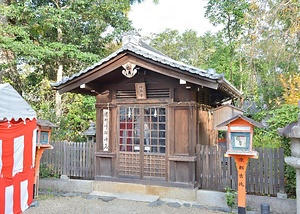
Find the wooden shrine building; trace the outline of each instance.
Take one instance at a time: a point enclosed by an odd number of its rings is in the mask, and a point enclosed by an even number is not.
[[[121,48],[99,62],[51,86],[61,93],[70,92],[96,96],[96,135],[95,158],[95,180],[108,180],[127,181],[140,183],[144,182],[167,185],[185,185],[194,187],[196,183],[195,177],[196,169],[196,144],[214,144],[216,140],[216,133],[212,128],[212,109],[226,101],[240,99],[241,93],[221,75],[216,73],[213,69],[203,70],[174,60],[151,47],[141,40],[140,36],[128,34],[123,39],[123,44]]]

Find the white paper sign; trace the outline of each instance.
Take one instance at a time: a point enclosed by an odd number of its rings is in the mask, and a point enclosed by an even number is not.
[[[103,109],[103,151],[109,151],[109,109]]]

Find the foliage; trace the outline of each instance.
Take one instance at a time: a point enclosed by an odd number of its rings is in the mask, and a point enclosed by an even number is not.
[[[96,102],[95,97],[79,95],[77,94],[73,94],[67,93],[69,94],[64,94],[63,101],[63,115],[57,121],[59,125],[59,128],[55,129],[53,133],[53,140],[57,141],[58,140],[65,140],[78,142],[82,142],[86,141],[86,137],[82,136],[82,132],[89,128],[89,121],[95,121],[96,117],[95,102]]]
[[[19,1],[4,1],[0,8],[0,57],[1,61],[0,70],[0,81],[10,82],[16,89],[32,106],[37,112],[39,118],[47,119],[61,126],[54,130],[53,137],[57,139],[67,138],[71,140],[79,140],[83,138],[79,135],[87,128],[88,120],[94,120],[95,116],[94,108],[90,106],[94,99],[79,95],[66,94],[62,96],[61,117],[57,117],[55,110],[57,106],[55,92],[51,90],[50,83],[59,80],[58,75],[59,66],[63,68],[63,76],[68,76],[76,73],[111,53],[117,47],[123,32],[131,30],[131,23],[127,16],[131,3],[142,1],[114,0],[105,0],[100,2],[96,0],[86,1],[64,1],[50,0],[36,1],[23,0]]]
[[[54,178],[58,178],[59,176],[60,175],[55,174],[51,168],[52,167],[46,164],[47,163],[42,163],[40,166],[40,170],[39,177],[42,178],[47,178],[51,177]]]
[[[253,119],[257,121],[262,121],[266,124],[266,128],[264,129],[257,128],[255,129],[253,145],[255,147],[262,147],[275,148],[282,147],[289,150],[289,143],[284,139],[278,135],[277,129],[285,127],[288,124],[297,121],[300,110],[296,105],[291,105],[285,104],[280,107],[269,111],[262,111],[254,115],[253,114]]]
[[[256,128],[254,133],[253,146],[256,147],[263,147],[276,148],[280,147],[284,148],[284,156],[290,156],[291,154],[290,143],[290,139],[281,137],[278,134],[277,129],[282,128],[291,123],[297,121],[300,110],[296,105],[285,104],[277,108],[270,111],[263,111],[253,116],[256,121],[260,121],[264,120],[267,125],[266,129],[260,129]],[[291,197],[295,196],[296,180],[295,169],[290,166],[285,165],[285,185],[286,193]]]
[[[280,75],[279,79],[281,82],[283,86],[284,90],[283,94],[283,98],[286,104],[298,104],[298,102],[300,99],[300,74],[296,73],[298,74],[293,74],[289,75],[286,79],[283,75]]]
[[[239,42],[239,38],[243,32],[245,21],[245,17],[249,9],[249,3],[245,0],[236,1],[234,0],[209,0],[206,9],[205,15],[210,21],[215,26],[220,24],[224,26],[222,33],[225,35],[225,39],[228,43],[229,51],[228,56],[230,60],[229,63],[229,69],[226,71],[230,73],[229,78],[230,81],[233,81],[233,75],[234,77],[233,69],[233,65],[235,56],[235,51]]]
[[[227,205],[231,208],[231,210],[236,206],[237,198],[237,192],[234,190],[228,187],[226,187],[225,190],[225,196]]]

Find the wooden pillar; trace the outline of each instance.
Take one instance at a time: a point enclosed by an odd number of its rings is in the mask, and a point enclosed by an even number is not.
[[[235,156],[234,157],[235,161],[237,170],[238,182],[237,187],[238,185],[238,214],[245,214],[246,212],[246,171],[249,159],[250,158],[248,156],[238,155]]]
[[[197,128],[197,122],[198,120],[197,115],[198,107],[197,103],[193,102],[182,102],[169,105],[169,127],[168,132],[169,148],[168,155],[169,167],[168,182],[177,182],[184,183],[195,188],[196,184],[195,174],[196,168],[196,152]]]
[[[225,157],[233,157],[235,161],[237,170],[238,182],[237,180],[238,194],[238,214],[245,214],[246,212],[246,170],[248,165],[249,159],[250,158],[254,158],[256,159],[258,157],[257,154],[225,154]]]
[[[42,156],[42,155],[46,149],[53,149],[53,146],[49,145],[44,145],[46,146],[37,146],[36,151],[35,166],[34,183],[34,197],[38,195],[38,186],[39,178],[40,164],[40,160]]]

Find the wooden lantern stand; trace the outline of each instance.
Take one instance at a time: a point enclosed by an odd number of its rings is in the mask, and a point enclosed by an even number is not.
[[[238,182],[237,184],[238,188],[238,214],[246,214],[246,171],[249,160],[249,158],[253,158],[257,159],[258,155],[257,151],[252,151],[252,143],[254,126],[262,128],[264,127],[262,124],[258,123],[247,117],[243,115],[237,115],[232,118],[218,125],[219,126],[228,126],[227,137],[227,145],[228,149],[224,157],[233,157],[235,161],[237,170]]]
[[[35,196],[38,196],[39,173],[40,171],[40,161],[43,154],[46,149],[53,149],[53,147],[54,146],[50,145],[50,138],[51,132],[53,127],[57,127],[58,126],[46,120],[38,119],[37,122],[37,135],[36,150],[35,165],[34,184],[34,191],[33,198],[35,198]]]
[[[53,149],[53,146],[51,145],[39,145],[38,147],[37,145],[36,151],[35,166],[35,170],[34,187],[34,199],[36,195],[37,197],[38,195],[38,188],[40,167],[40,160],[42,156],[42,155],[46,149]]]
[[[249,158],[253,158],[257,159],[258,157],[257,151],[255,155],[255,153],[251,154],[242,154],[226,153],[225,156],[228,157],[233,157],[235,161],[236,165],[238,181],[237,183],[238,189],[238,214],[245,214],[246,212],[246,172],[249,160]]]

